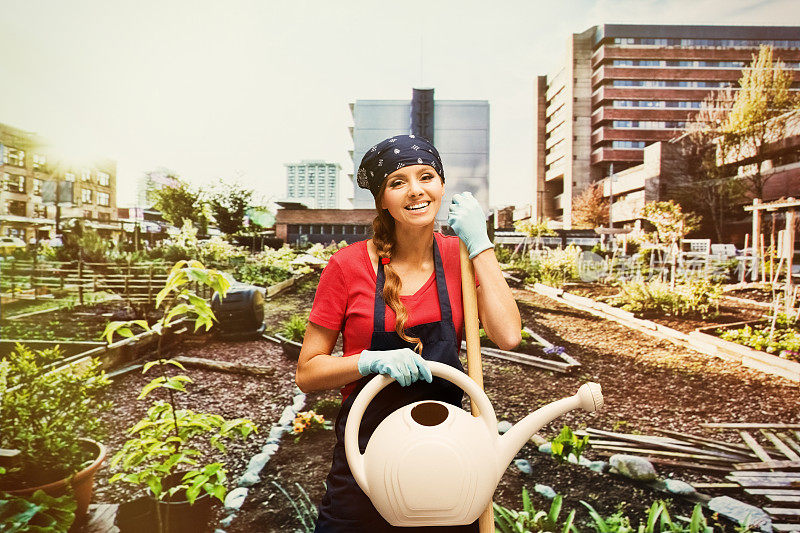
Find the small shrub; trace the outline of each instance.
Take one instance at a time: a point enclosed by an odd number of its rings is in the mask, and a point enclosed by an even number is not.
[[[577,463],[589,443],[589,435],[578,438],[567,425],[564,425],[559,435],[554,438],[551,442],[551,449],[552,455],[557,461],[562,462],[567,461],[570,455],[574,456]]]
[[[295,342],[302,342],[305,335],[308,322],[308,314],[296,314],[292,316],[282,324],[281,334],[286,338]]]
[[[67,533],[74,520],[77,506],[72,492],[56,498],[47,495],[43,490],[37,490],[31,496],[21,497],[0,492],[0,531],[17,532],[36,532]]]
[[[544,250],[541,254],[530,261],[530,265],[526,269],[529,275],[525,282],[530,283],[540,282],[544,284],[556,287],[561,287],[567,282],[579,279],[578,261],[581,251],[579,247],[571,245],[563,249],[561,248]]]
[[[342,403],[340,398],[329,399],[327,398],[323,398],[314,403],[311,410],[329,419],[333,419],[337,415]]]
[[[694,279],[678,284],[673,289],[669,283],[658,280],[646,281],[638,280],[621,283],[619,295],[612,300],[614,304],[635,314],[660,313],[671,316],[699,316],[704,318],[713,317],[718,313],[719,300],[722,291],[721,286],[705,279]]]

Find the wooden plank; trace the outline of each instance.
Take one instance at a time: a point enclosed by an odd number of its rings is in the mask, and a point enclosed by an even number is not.
[[[770,501],[781,502],[800,503],[800,496],[780,495],[767,494],[763,496]]]
[[[739,478],[732,476],[725,476],[730,481],[739,483],[742,487],[757,488],[785,488],[800,487],[800,479],[784,478],[779,477],[773,478],[769,478],[763,477]]]
[[[665,458],[648,456],[643,456],[649,461],[654,464],[659,464],[668,466],[672,466],[697,470],[713,472],[730,472],[729,467],[709,465],[697,462],[678,461]],[[597,451],[598,454],[605,456],[609,456],[614,455],[614,452]]]
[[[742,487],[736,483],[692,483],[691,485],[698,490],[718,490],[739,489]]]
[[[656,450],[640,448],[630,448],[619,446],[599,445],[601,446],[592,446],[592,448],[597,449],[613,450],[625,452],[635,452],[639,454],[649,455],[649,454],[673,457],[685,458],[716,462],[727,464],[730,461],[713,456],[697,454],[692,454],[667,450]],[[729,467],[726,471],[730,471]]]
[[[800,481],[800,472],[786,472],[780,471],[776,472],[770,471],[735,471],[730,473],[731,476],[739,478],[757,478],[761,477],[770,478],[796,478]]]
[[[785,495],[800,496],[800,489],[753,489],[749,488],[744,490],[746,493],[756,495],[765,495],[769,494],[778,495]]]
[[[796,532],[800,529],[797,524],[791,524],[773,523],[772,526],[773,531],[778,532]]]
[[[733,465],[736,470],[759,470],[782,469],[800,469],[800,462],[794,461],[771,461],[769,462],[760,462],[740,463],[736,463]]]
[[[697,444],[701,444],[725,451],[728,451],[745,455],[755,456],[747,446],[743,444],[731,443],[716,440],[675,431],[660,429],[655,429],[656,432],[670,436],[679,437]]]
[[[773,443],[778,450],[788,459],[791,461],[800,461],[800,456],[796,453],[772,432],[762,429],[761,431],[764,436]]]
[[[785,443],[796,452],[800,453],[800,444],[795,440],[787,433],[781,432],[776,432],[777,437],[781,439]]]
[[[82,531],[85,533],[119,533],[119,528],[113,524],[118,510],[118,504],[92,504],[89,508],[89,513],[88,520]]]
[[[705,450],[688,445],[665,442],[658,438],[653,438],[646,436],[634,435],[610,432],[588,428],[585,430],[591,434],[595,434],[603,436],[609,436],[623,440],[634,442],[640,444],[647,444],[670,450],[692,454],[701,454],[705,456],[714,456],[732,462],[740,460],[740,455],[732,455],[731,453],[709,450]]]
[[[763,510],[772,516],[785,516],[800,517],[800,509],[794,508],[763,507]],[[800,527],[796,524],[795,527]]]
[[[747,431],[740,431],[740,435],[748,446],[752,449],[756,456],[763,461],[772,461],[772,458],[757,442]]]
[[[800,424],[786,423],[701,423],[700,426],[710,428],[733,429],[800,429]]]

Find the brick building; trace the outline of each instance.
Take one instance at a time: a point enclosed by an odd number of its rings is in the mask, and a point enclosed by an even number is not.
[[[2,185],[0,192],[0,235],[20,237],[26,242],[54,237],[58,226],[70,219],[83,219],[89,227],[108,237],[119,232],[116,210],[116,162],[109,159],[77,162],[60,155],[39,135],[0,123],[0,178]]]
[[[370,238],[372,231],[372,222],[376,215],[375,209],[354,209],[350,210],[330,209],[307,209],[304,205],[296,203],[278,202],[283,208],[278,210],[276,216],[276,237],[288,244],[294,244],[307,242],[328,244],[332,241],[339,242],[343,240],[352,243]]]
[[[535,217],[562,221],[564,227],[571,227],[572,200],[593,182],[643,163],[645,146],[675,137],[682,131],[689,116],[697,110],[710,91],[737,86],[743,68],[749,64],[761,44],[773,45],[776,59],[782,59],[787,70],[793,71],[795,89],[800,88],[800,27],[616,25],[599,25],[568,38],[566,59],[552,75],[538,77],[536,85],[535,114],[535,192],[533,201]]]

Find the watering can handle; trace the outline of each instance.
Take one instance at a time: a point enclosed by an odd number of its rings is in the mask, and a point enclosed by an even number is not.
[[[344,441],[346,457],[352,473],[357,482],[364,492],[369,494],[365,473],[363,456],[360,452],[358,442],[358,433],[363,415],[367,406],[380,391],[391,383],[394,379],[386,375],[377,375],[369,381],[359,393],[352,406],[344,431]],[[480,418],[490,432],[497,432],[497,419],[493,408],[484,391],[468,376],[463,372],[446,364],[434,361],[427,362],[433,376],[440,377],[456,385],[466,392],[479,408]]]

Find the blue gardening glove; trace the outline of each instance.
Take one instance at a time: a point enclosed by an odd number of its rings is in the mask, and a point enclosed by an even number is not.
[[[486,249],[493,248],[493,243],[489,240],[486,227],[486,218],[478,201],[468,191],[463,193],[454,195],[449,209],[448,224],[465,244],[468,249],[470,260]]]
[[[398,381],[401,386],[407,386],[421,378],[430,383],[432,382],[432,375],[424,360],[419,354],[408,348],[400,348],[402,349],[376,351],[368,350],[363,350],[357,363],[359,373],[364,376],[374,373],[388,375]]]

